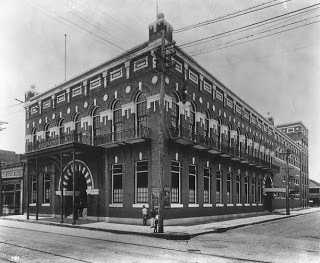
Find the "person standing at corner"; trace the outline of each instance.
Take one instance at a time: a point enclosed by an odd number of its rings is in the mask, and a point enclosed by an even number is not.
[[[144,206],[146,205],[143,205],[142,212],[143,221],[143,225],[145,226],[147,221],[147,215],[148,211],[146,207]]]
[[[150,228],[154,228],[155,224],[155,216],[156,214],[154,208],[152,208],[150,212],[151,221],[151,225]]]

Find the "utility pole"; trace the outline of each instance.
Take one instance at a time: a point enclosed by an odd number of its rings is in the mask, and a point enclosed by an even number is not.
[[[161,32],[161,50],[160,54],[162,59],[160,59],[160,90],[159,113],[160,120],[159,131],[159,157],[160,165],[159,170],[160,168],[159,196],[158,219],[158,232],[163,234],[164,230],[163,224],[164,204],[164,166],[164,114],[165,102],[164,104],[165,90],[164,86],[165,84],[165,77],[164,73],[165,67],[165,60],[162,58],[165,58],[165,32],[163,29]]]
[[[66,40],[67,36],[65,33],[64,37],[65,35],[65,55],[64,60],[65,64],[64,62],[65,65],[65,69],[64,76],[65,78],[64,79],[66,82]]]

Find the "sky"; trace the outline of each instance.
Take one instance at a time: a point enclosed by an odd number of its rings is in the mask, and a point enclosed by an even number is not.
[[[67,68],[66,72],[67,80],[128,50],[137,45],[148,40],[148,25],[155,21],[157,10],[156,0],[4,0],[0,0],[0,120],[9,123],[1,126],[7,129],[0,131],[0,149],[24,153],[25,133],[25,112],[23,106],[24,94],[33,84],[40,93],[64,82],[65,33],[66,37]],[[221,82],[263,116],[274,116],[275,124],[302,121],[309,130],[309,177],[320,182],[320,138],[319,105],[320,61],[320,10],[306,8],[304,13],[290,18],[242,32],[214,39],[205,43],[197,44],[184,49]],[[158,0],[158,9],[175,30],[228,15],[229,19],[174,34],[174,39],[178,45],[212,36],[313,5],[319,4],[314,0],[248,0],[244,1],[232,0]],[[230,14],[259,5],[262,10],[231,18]],[[301,27],[277,34],[276,32],[287,30],[295,26]],[[272,4],[276,5],[266,8],[262,8]]]

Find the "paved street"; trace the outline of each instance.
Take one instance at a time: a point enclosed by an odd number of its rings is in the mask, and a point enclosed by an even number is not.
[[[151,262],[320,262],[320,231],[319,227],[320,219],[320,212],[309,214],[241,228],[223,233],[208,234],[195,237],[188,241],[173,241],[141,236],[115,234],[98,231],[52,226],[22,222],[0,220],[0,261],[19,262]]]
[[[231,230],[225,233],[219,234],[210,234],[196,237],[190,240],[190,245],[199,250],[206,253],[210,251],[211,254],[225,256],[244,258],[256,261],[281,262],[320,262],[320,212],[284,219],[272,222],[260,224],[253,226],[240,228],[235,230]]]

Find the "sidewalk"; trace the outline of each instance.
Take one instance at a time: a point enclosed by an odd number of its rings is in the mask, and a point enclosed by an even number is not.
[[[309,209],[295,210],[291,210],[290,215],[286,215],[285,211],[283,212],[277,212],[272,214],[260,216],[236,219],[208,223],[188,226],[164,226],[164,233],[153,233],[153,229],[148,226],[131,225],[92,221],[84,219],[77,220],[76,225],[72,225],[72,220],[67,217],[64,223],[60,223],[60,218],[46,217],[41,217],[37,220],[35,220],[35,216],[30,216],[30,220],[26,220],[26,215],[16,215],[4,216],[0,218],[2,220],[10,220],[40,224],[74,228],[92,230],[109,232],[114,233],[138,235],[168,239],[173,240],[188,240],[193,237],[204,234],[213,233],[219,233],[228,231],[228,230],[267,222],[303,215],[316,212],[320,212],[320,208],[307,208]]]

